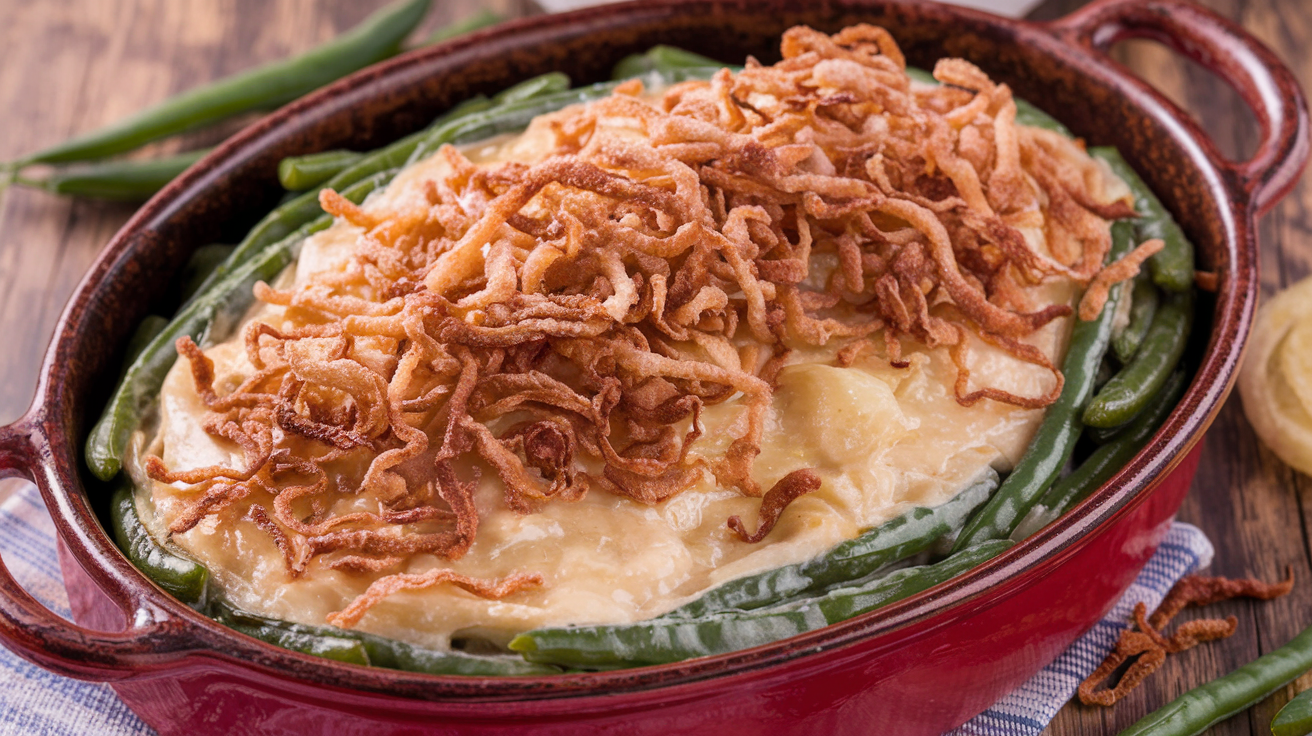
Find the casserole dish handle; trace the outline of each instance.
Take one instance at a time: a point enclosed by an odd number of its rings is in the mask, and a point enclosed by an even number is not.
[[[79,626],[50,611],[19,584],[4,563],[0,560],[0,643],[34,664],[61,675],[96,681],[118,681],[160,670],[182,658],[195,648],[174,618],[128,592],[129,588],[110,580],[103,581],[101,586],[127,616],[128,624],[126,630],[115,632],[96,631]],[[0,427],[0,478],[19,477],[36,482],[48,504],[54,497],[40,468],[50,452],[36,411],[30,412],[12,425]]]
[[[1263,214],[1290,191],[1299,178],[1309,153],[1309,124],[1307,106],[1295,75],[1269,48],[1231,21],[1188,0],[1100,0],[1050,24],[1049,28],[1068,42],[1105,57],[1112,44],[1127,38],[1146,38],[1158,41],[1210,70],[1235,90],[1253,112],[1260,128],[1260,141],[1254,154],[1245,161],[1233,161],[1222,155],[1188,115],[1176,116],[1195,131],[1205,153],[1225,177],[1234,203],[1246,205],[1252,214]],[[1128,77],[1131,72],[1117,66]]]

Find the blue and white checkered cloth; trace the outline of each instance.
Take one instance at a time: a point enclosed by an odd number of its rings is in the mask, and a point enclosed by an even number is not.
[[[1134,604],[1142,600],[1153,610],[1177,579],[1210,564],[1214,549],[1203,533],[1193,526],[1177,522],[1132,586],[1108,615],[1049,666],[995,705],[955,731],[949,736],[1038,736],[1075,692],[1079,682],[1102,661],[1129,620]],[[107,685],[80,682],[53,675],[0,648],[0,736],[153,736],[154,731],[123,705]],[[40,602],[67,619],[71,614],[56,556],[53,527],[36,488],[23,483],[0,506],[0,553],[15,578]]]

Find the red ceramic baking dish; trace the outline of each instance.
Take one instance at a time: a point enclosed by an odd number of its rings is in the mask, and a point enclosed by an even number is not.
[[[969,719],[1043,667],[1106,612],[1151,555],[1191,483],[1203,434],[1230,390],[1250,327],[1257,296],[1256,217],[1289,191],[1308,155],[1308,116],[1294,77],[1266,48],[1235,25],[1184,0],[1103,0],[1052,24],[1035,24],[914,0],[829,0],[805,4],[779,0],[645,0],[568,14],[525,19],[373,67],[284,108],[237,135],[150,201],[112,240],[70,300],[49,350],[34,405],[21,420],[0,430],[0,476],[23,476],[38,482],[62,540],[61,562],[78,626],[47,612],[0,567],[0,640],[41,667],[71,676],[110,682],[128,704],[163,734],[495,734],[614,733],[937,734]],[[1131,464],[1066,517],[987,564],[914,598],[813,633],[732,654],[634,670],[518,679],[439,677],[342,664],[279,649],[220,626],[166,595],[128,563],[102,527],[107,496],[80,462],[82,442],[105,399],[129,335],[143,315],[170,307],[168,289],[193,249],[255,219],[279,197],[274,172],[281,157],[337,147],[370,148],[411,132],[463,98],[556,69],[583,83],[600,79],[621,56],[664,42],[728,60],[776,58],[780,33],[801,22],[831,32],[858,21],[890,28],[912,63],[927,67],[943,55],[968,58],[1095,144],[1117,146],[1153,186],[1199,247],[1201,267],[1219,275],[1219,290],[1203,304],[1195,356],[1199,369],[1181,405]],[[1250,160],[1228,161],[1184,113],[1107,57],[1109,45],[1130,36],[1155,38],[1206,66],[1237,90],[1255,113],[1263,136]]]

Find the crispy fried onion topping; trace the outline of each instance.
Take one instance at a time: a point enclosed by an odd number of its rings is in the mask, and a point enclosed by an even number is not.
[[[322,207],[358,232],[350,262],[286,291],[258,283],[257,298],[285,308],[282,319],[247,325],[244,350],[254,372],[239,386],[217,387],[211,361],[186,337],[177,343],[210,414],[204,429],[241,447],[242,465],[170,472],[157,457],[145,461],[152,479],[189,486],[195,496],[170,529],[180,534],[244,499],[273,498],[246,516],[274,539],[295,576],[315,560],[335,570],[394,572],[415,554],[455,560],[471,547],[479,524],[470,467],[498,475],[507,507],[529,514],[552,500],[575,500],[594,487],[649,505],[671,498],[710,472],[720,485],[763,500],[754,534],[735,516],[727,526],[747,543],[763,540],[791,501],[821,485],[815,472],[799,469],[765,492],[752,477],[777,375],[794,347],[831,345],[844,366],[867,349],[905,367],[904,341],[949,349],[958,369],[956,398],[965,405],[986,398],[1023,406],[1049,405],[1061,391],[1061,372],[1026,337],[1072,310],[1066,304],[1030,304],[1026,287],[1059,277],[1087,283],[1097,277],[1110,244],[1108,218],[1129,213],[1128,204],[1102,201],[1102,171],[1075,142],[1016,122],[1012,92],[963,60],[943,60],[934,71],[942,86],[912,83],[896,45],[885,30],[861,24],[831,37],[800,26],[783,36],[783,62],[670,86],[655,105],[639,98],[640,84],[630,83],[612,97],[545,117],[556,148],[539,162],[476,165],[449,145],[439,152],[447,166],[413,195],[365,209],[326,189]],[[972,387],[966,358],[975,339],[1053,373],[1050,392],[1020,397],[994,387]],[[721,458],[697,455],[701,410],[732,397],[745,406],[744,430]],[[463,578],[437,572],[384,577],[333,620],[348,626],[391,591]],[[513,591],[463,582],[476,595]]]
[[[1277,583],[1267,583],[1258,580],[1188,575],[1176,583],[1150,618],[1145,603],[1137,602],[1132,615],[1134,626],[1122,631],[1115,646],[1101,665],[1080,684],[1077,695],[1085,705],[1111,706],[1132,691],[1163,664],[1167,654],[1182,652],[1204,642],[1227,638],[1235,633],[1237,626],[1237,617],[1192,620],[1181,624],[1169,638],[1163,632],[1166,625],[1188,605],[1204,606],[1238,597],[1271,600],[1287,594],[1292,590],[1294,579],[1290,569],[1285,580]],[[1127,662],[1131,662],[1114,687],[1098,690],[1098,686],[1113,676]]]

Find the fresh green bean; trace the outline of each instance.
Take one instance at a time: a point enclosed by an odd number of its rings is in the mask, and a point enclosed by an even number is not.
[[[393,55],[399,51],[401,42],[426,14],[430,0],[401,0],[373,14],[357,27],[337,38],[296,57],[259,67],[180,94],[119,122],[27,156],[15,163],[20,166],[36,163],[60,163],[101,158],[135,149],[151,141],[205,126],[243,112],[273,109],[357,70]]]
[[[1142,179],[1114,148],[1093,148],[1089,152],[1103,158],[1117,175],[1131,188],[1135,201],[1135,209],[1141,216],[1135,225],[1139,242],[1157,238],[1164,240],[1164,248],[1151,257],[1148,262],[1154,283],[1165,291],[1178,293],[1192,290],[1194,282],[1194,251],[1193,246],[1162,203]]]
[[[1259,702],[1312,668],[1312,627],[1305,630],[1284,646],[1265,655],[1233,672],[1190,691],[1121,732],[1120,736],[1193,736]]]
[[[55,194],[118,201],[139,202],[148,199],[203,156],[209,153],[209,148],[153,159],[112,161],[96,163],[69,169],[59,169],[45,178],[15,177],[14,182],[22,186],[41,189]]]
[[[1312,690],[1306,690],[1295,697],[1281,709],[1271,724],[1272,736],[1307,736],[1312,733]]]
[[[1012,538],[1018,541],[1037,531],[1072,508],[1128,464],[1147,442],[1175,408],[1188,382],[1183,372],[1176,371],[1141,414],[1119,432],[1115,438],[1099,447],[1072,472],[1055,483],[1043,496],[1013,533]]]
[[[613,67],[611,79],[621,80],[644,75],[652,72],[665,73],[675,69],[696,68],[721,68],[730,66],[714,59],[679,48],[666,45],[657,45],[643,53],[630,55],[624,58]]]
[[[256,281],[272,279],[290,263],[304,238],[331,225],[331,219],[325,215],[295,231],[250,261],[226,275],[188,303],[142,352],[127,370],[87,440],[86,459],[88,466],[97,477],[109,481],[119,472],[123,453],[144,412],[156,399],[164,379],[176,358],[175,340],[186,335],[200,341],[207,332],[222,331],[236,322],[253,299],[251,289]],[[387,170],[342,191],[343,196],[357,203],[390,178],[393,172]]]
[[[1124,424],[1137,415],[1160,390],[1177,366],[1187,344],[1192,324],[1194,309],[1194,292],[1190,291],[1167,294],[1158,310],[1135,358],[1111,379],[1092,399],[1083,413],[1083,423],[1093,427],[1112,428]]]
[[[210,611],[216,620],[251,636],[285,648],[354,663],[426,674],[481,676],[515,676],[559,673],[559,669],[548,665],[531,663],[513,655],[476,655],[455,651],[445,652],[421,648],[408,643],[361,632],[330,627],[305,625],[264,617],[236,609],[225,603],[215,603]],[[334,653],[349,655],[351,659],[331,655]]]
[[[991,539],[1008,538],[1022,519],[1051,485],[1070,458],[1084,426],[1081,417],[1092,393],[1098,370],[1109,342],[1115,311],[1122,289],[1114,288],[1098,317],[1089,321],[1076,319],[1062,367],[1065,384],[1056,402],[1047,409],[1041,424],[1025,453],[989,503],[970,520],[960,534],[954,549],[958,550]],[[1109,258],[1114,260],[1133,248],[1133,227],[1125,220],[1112,225],[1113,244]]]
[[[231,255],[236,246],[221,244],[209,244],[196,249],[183,269],[180,279],[182,284],[181,295],[183,301],[188,300],[198,292],[201,286],[215,269]]]
[[[309,189],[327,181],[349,166],[358,162],[364,154],[348,150],[338,149],[300,156],[289,157],[281,160],[278,167],[279,180],[285,190],[299,192]]]
[[[1131,295],[1131,303],[1128,322],[1122,330],[1113,336],[1112,343],[1113,352],[1121,364],[1127,364],[1134,358],[1151,324],[1160,300],[1159,292],[1152,282],[1148,271],[1142,271],[1134,280]]]
[[[745,649],[803,633],[876,609],[933,587],[998,555],[1012,544],[1007,540],[994,540],[962,551],[936,564],[904,568],[857,587],[842,588],[813,599],[782,606],[726,613],[693,619],[656,619],[628,624],[537,629],[516,636],[508,646],[529,661],[584,668],[661,664]]]
[[[499,14],[487,9],[482,9],[473,15],[449,25],[437,29],[421,42],[420,46],[440,43],[477,30],[500,23],[505,19]]]
[[[698,618],[731,610],[749,610],[776,605],[790,598],[813,595],[830,586],[863,578],[888,565],[929,549],[938,540],[959,528],[970,513],[985,502],[998,485],[997,473],[989,469],[986,474],[949,501],[936,507],[916,507],[906,513],[839,545],[816,559],[732,580],[709,591],[699,598],[659,618]]]
[[[209,576],[205,567],[172,552],[156,541],[141,522],[136,509],[132,482],[126,478],[117,483],[111,498],[110,512],[112,532],[119,547],[134,566],[171,595],[185,603],[196,605],[204,603]]]

